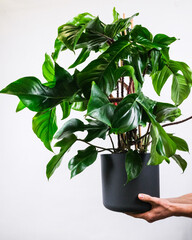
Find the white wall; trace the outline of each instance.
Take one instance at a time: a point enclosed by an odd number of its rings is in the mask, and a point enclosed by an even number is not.
[[[18,101],[17,97],[0,95],[0,131],[1,135],[0,142],[0,163],[1,167],[0,182],[0,240],[58,240],[62,239],[71,240],[107,240],[127,239],[136,240],[154,240],[170,239],[179,240],[191,240],[192,226],[192,219],[182,218],[172,218],[150,224],[141,220],[137,220],[122,214],[106,210],[102,205],[100,173],[100,159],[82,174],[69,181],[69,171],[67,167],[67,161],[63,161],[62,165],[55,173],[48,183],[45,174],[46,165],[52,154],[48,152],[40,141],[33,133],[31,127],[31,119],[34,114],[26,110],[16,114],[15,110]],[[191,27],[192,17],[191,10],[192,4],[190,0],[163,0],[159,1],[151,0],[137,0],[133,1],[127,0],[99,0],[95,1],[81,0],[0,0],[0,65],[1,72],[0,89],[20,77],[33,75],[42,79],[41,68],[45,52],[51,53],[53,49],[53,43],[57,33],[57,27],[81,12],[89,11],[96,15],[100,15],[101,19],[108,22],[112,21],[112,9],[115,5],[120,13],[126,12],[127,17],[139,11],[141,15],[135,19],[135,24],[141,23],[155,34],[161,32],[182,39],[174,44],[171,51],[172,59],[185,61],[192,67],[192,47],[191,43],[192,35]],[[181,170],[173,163],[169,166],[164,163],[161,168],[161,197],[178,196],[192,191],[192,172],[191,155],[185,154],[189,164],[185,174],[181,174]],[[192,151],[192,121],[185,124],[170,128],[170,132],[174,132],[187,140]],[[183,104],[183,118],[191,115],[191,98]],[[63,66],[69,66],[72,62],[72,57],[63,58]],[[152,89],[150,83],[146,90]],[[163,90],[165,97],[169,94]],[[70,160],[71,152],[66,159]]]

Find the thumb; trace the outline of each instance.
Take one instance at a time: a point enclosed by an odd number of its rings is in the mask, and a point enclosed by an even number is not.
[[[147,202],[152,204],[157,203],[158,203],[158,198],[154,197],[151,196],[146,194],[140,193],[138,196],[138,198],[142,201]]]

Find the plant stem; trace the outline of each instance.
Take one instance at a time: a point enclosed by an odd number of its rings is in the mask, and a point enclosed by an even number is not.
[[[109,137],[111,141],[114,152],[115,152],[115,148],[114,143],[110,134],[109,133]]]
[[[97,148],[102,149],[104,152],[105,150],[111,152],[112,153],[114,152],[109,149],[104,148],[99,146],[94,145],[81,139],[77,139],[77,141],[80,141],[85,143],[91,146],[93,146]]]
[[[182,123],[191,119],[192,119],[192,116],[189,117],[183,120],[175,122],[162,125],[162,127],[164,127],[178,124]]]

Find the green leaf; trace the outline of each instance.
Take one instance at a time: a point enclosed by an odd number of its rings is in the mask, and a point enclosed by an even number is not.
[[[117,63],[119,59],[123,56],[128,56],[130,43],[127,40],[123,39],[119,39],[121,40],[115,42],[97,59],[89,63],[87,67],[82,70],[78,75],[78,82],[79,86],[83,89],[83,92],[86,97],[89,97],[90,93],[91,83],[94,81],[105,94],[108,95],[114,90],[115,86],[116,88],[117,79],[115,79],[114,75],[117,68]]]
[[[86,48],[83,48],[81,52],[76,60],[69,68],[73,68],[82,63],[88,58],[90,54],[90,50]]]
[[[157,165],[161,164],[165,159],[168,163],[169,161],[169,160],[165,155],[164,157],[164,152],[163,155],[159,154],[158,152],[162,152],[162,149],[158,149],[158,151],[157,150],[157,148],[158,148],[162,147],[162,144],[159,144],[158,145],[159,140],[159,133],[157,127],[153,127],[152,125],[151,129],[150,134],[152,138],[152,140],[150,159],[148,163],[148,165]],[[159,146],[157,147],[157,146],[157,145]]]
[[[184,139],[171,135],[173,134],[168,134],[169,136],[173,141],[176,145],[177,149],[181,151],[185,151],[189,152],[189,150],[188,145]]]
[[[160,124],[156,121],[155,117],[151,112],[148,107],[149,105],[148,101],[144,101],[145,97],[143,94],[140,94],[137,99],[137,102],[142,106],[144,110],[147,114],[152,124],[152,128],[153,127],[156,134],[156,139],[157,137],[156,144],[156,149],[160,155],[164,156],[165,157],[169,157],[175,154],[176,149],[176,145],[168,135]]]
[[[168,65],[172,72],[175,74],[179,71],[181,71],[185,79],[186,83],[187,84],[191,86],[192,82],[192,71],[186,63],[177,61],[170,60],[168,63]]]
[[[109,126],[111,126],[111,123],[114,112],[115,106],[109,102],[108,98],[107,97],[93,81],[90,99],[88,103],[87,114],[87,115],[96,119],[108,125]]]
[[[171,121],[172,122],[177,118],[180,116],[181,116],[181,110],[177,107],[174,105],[167,103],[161,102],[157,102],[155,107],[154,110],[153,114],[156,116],[156,120],[159,122]]]
[[[59,27],[58,30],[58,39],[65,44],[67,48],[73,51],[74,51],[76,45],[81,35],[85,29],[85,27],[84,25],[80,26],[76,26],[72,24],[68,23],[70,24],[65,24]]]
[[[40,82],[40,80],[34,77],[25,77],[18,80],[8,85],[7,87],[0,91],[0,93],[4,93],[18,96],[23,103],[28,108],[33,111],[40,112],[56,106],[64,100],[71,100],[78,89],[75,82],[70,74],[66,70],[62,68],[57,64],[55,66],[55,72],[56,82],[55,86],[51,88],[44,85]]]
[[[190,88],[188,84],[187,84],[185,79],[183,75],[176,73],[178,74],[173,75],[173,80],[171,90],[171,98],[177,107],[179,105],[189,96],[190,92]]]
[[[70,115],[71,109],[71,105],[68,101],[64,101],[60,103],[61,109],[62,109],[63,117],[62,115],[62,120],[66,118]]]
[[[32,128],[34,132],[37,136],[44,144],[47,149],[51,151],[52,151],[51,144],[51,142],[56,131],[57,131],[56,114],[56,109],[54,108],[50,110],[49,111],[37,113],[33,118],[32,124]]]
[[[71,119],[64,123],[64,125],[60,128],[58,132],[56,133],[55,138],[58,139],[66,138],[66,137],[71,135],[73,133],[78,131],[82,131],[86,130],[84,123],[78,119],[74,118]]]
[[[130,76],[133,80],[134,82],[135,92],[137,92],[140,86],[138,81],[137,80],[135,76],[135,72],[134,68],[130,65],[125,65],[123,66],[118,68],[115,73],[115,79],[120,79],[121,77]]]
[[[49,82],[54,82],[55,80],[55,72],[53,63],[50,56],[47,54],[45,54],[45,60],[42,67],[42,70],[44,78]]]
[[[172,73],[172,71],[165,65],[162,70],[158,71],[153,74],[152,75],[152,81],[154,89],[159,96],[161,91],[161,90],[165,83]]]
[[[149,31],[147,28],[143,27],[140,25],[135,25],[135,26],[131,32],[131,35],[134,41],[135,39],[136,41],[141,37],[150,41],[152,41],[153,37],[153,36]]]
[[[84,25],[91,21],[91,20],[95,18],[94,16],[87,12],[83,13],[82,13],[74,17],[71,21],[67,22],[68,23],[72,24],[76,26],[79,26]]]
[[[72,134],[72,135],[67,136],[67,137],[62,140],[62,144],[59,154],[56,155],[52,157],[52,158],[47,165],[46,172],[47,178],[49,179],[57,168],[60,166],[62,159],[63,156],[75,142],[77,140],[76,136]]]
[[[114,115],[112,119],[112,127],[111,132],[116,133],[123,133],[132,130],[138,126],[141,120],[141,110],[136,100],[137,96],[137,94],[130,94],[126,97],[119,103],[114,112]]]
[[[151,74],[152,74],[158,71],[159,69],[161,55],[160,51],[159,51],[155,49],[154,49],[150,51],[150,59],[152,70]]]
[[[113,9],[113,22],[115,22],[119,20],[120,16],[121,15],[117,12],[115,6]]]
[[[70,160],[68,166],[71,171],[71,178],[72,178],[83,171],[89,166],[94,163],[97,157],[97,152],[95,148],[96,147],[90,146],[84,150],[79,150],[77,155]]]
[[[141,57],[137,54],[132,54],[128,57],[130,57],[130,62],[132,66],[133,66],[135,71],[135,75],[137,80],[141,85],[141,87],[144,81],[144,79],[142,69],[142,61]]]
[[[106,35],[113,39],[117,37],[118,35],[119,34],[125,30],[131,25],[131,19],[132,21],[133,17],[138,16],[138,13],[135,14],[129,18],[123,19],[121,18],[119,19],[115,22],[111,24],[109,24],[105,26],[105,31],[104,29],[105,35]]]
[[[178,40],[174,37],[170,37],[164,34],[157,34],[156,36],[155,34],[155,38],[154,36],[153,42],[159,44],[157,45],[162,45],[162,47],[165,47],[169,45],[175,41]]]
[[[83,101],[79,102],[74,102],[72,106],[72,109],[78,111],[85,111],[87,108],[88,101]]]
[[[178,165],[179,165],[183,172],[184,172],[187,166],[187,162],[179,155],[176,154],[172,156],[172,157]]]
[[[101,122],[96,120],[97,121],[93,120],[95,121],[92,120],[89,120],[89,123],[90,124],[86,125],[88,133],[84,140],[84,141],[89,142],[95,139],[96,138],[100,138],[104,139],[106,138],[106,134],[109,129],[109,127],[105,124]]]
[[[16,112],[18,112],[24,109],[25,108],[27,107],[21,102],[23,101],[19,101],[18,106],[17,104]]]
[[[65,44],[57,38],[56,38],[54,46],[54,50],[56,50],[52,53],[52,57],[55,62],[58,58],[60,52],[66,48]]]
[[[127,183],[139,176],[140,173],[142,169],[143,163],[142,159],[138,152],[136,151],[129,150],[126,155],[125,166],[126,171],[127,175]]]

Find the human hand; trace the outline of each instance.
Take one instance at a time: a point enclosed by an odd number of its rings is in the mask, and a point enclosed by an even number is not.
[[[165,219],[166,218],[174,215],[173,212],[173,203],[167,199],[163,199],[149,196],[150,195],[143,194],[139,194],[138,197],[141,201],[147,202],[151,204],[152,206],[151,210],[148,211],[144,213],[126,213],[126,214],[136,218],[141,218],[151,223],[161,219]]]

